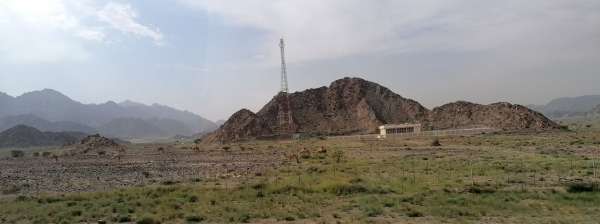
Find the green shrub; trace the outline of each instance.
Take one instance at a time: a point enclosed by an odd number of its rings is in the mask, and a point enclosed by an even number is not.
[[[595,192],[599,191],[597,185],[596,187],[594,183],[572,183],[567,186],[567,191],[570,193],[576,193],[591,192]]]
[[[369,206],[365,208],[364,207],[365,214],[369,217],[375,217],[380,215],[383,214],[383,209],[381,207],[375,206]]]
[[[496,191],[496,189],[491,187],[475,186],[472,186],[467,189],[467,190],[469,193],[478,194],[486,194],[495,193]]]
[[[205,218],[201,216],[195,215],[191,215],[193,216],[188,216],[185,218],[187,222],[200,222],[204,221]]]
[[[198,202],[199,201],[199,197],[195,195],[191,196],[190,196],[188,201],[192,203]]]
[[[435,138],[431,143],[431,146],[436,147],[441,146],[441,144],[439,140],[440,139]]]
[[[76,211],[72,211],[71,214],[73,216],[81,216],[82,215],[82,211],[78,210],[74,210]]]
[[[324,189],[327,192],[332,193],[338,196],[349,195],[368,192],[368,190],[365,186],[358,184],[334,184],[336,185],[329,186]]]
[[[407,215],[409,217],[422,217],[425,215],[422,212],[418,211],[416,211],[412,210],[408,212]]]
[[[130,217],[128,216],[121,216],[117,218],[117,222],[121,223],[125,223],[130,222],[132,221]]]
[[[336,163],[341,163],[343,160],[345,155],[344,151],[340,150],[336,150],[333,154],[334,160],[335,158]]]
[[[241,214],[240,214],[237,221],[241,223],[247,223],[249,222],[251,218],[249,214],[245,213]]]
[[[17,158],[24,157],[25,153],[23,151],[19,150],[13,150],[9,152],[12,154],[10,155],[14,158]]]
[[[291,186],[287,185],[280,188],[275,189],[270,193],[275,194],[288,194],[300,192],[305,193],[312,193],[313,191],[309,189],[303,187],[295,186]]]
[[[154,218],[150,217],[145,217],[135,223],[140,224],[159,224],[160,222],[155,220]]]

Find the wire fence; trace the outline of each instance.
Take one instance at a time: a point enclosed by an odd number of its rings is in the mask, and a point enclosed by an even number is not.
[[[389,138],[395,138],[418,137],[441,136],[471,135],[487,133],[498,131],[498,129],[490,128],[470,128],[468,129],[458,129],[438,130],[426,131],[407,133],[402,133],[386,134],[385,136],[377,134],[358,135],[338,136],[331,136],[327,139],[350,139],[369,140],[373,140]]]

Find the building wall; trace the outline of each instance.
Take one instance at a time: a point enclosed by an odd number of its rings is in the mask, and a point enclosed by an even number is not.
[[[389,134],[393,134],[414,133],[420,133],[421,131],[421,124],[401,124],[399,125],[386,125],[380,126],[380,136],[384,137]]]

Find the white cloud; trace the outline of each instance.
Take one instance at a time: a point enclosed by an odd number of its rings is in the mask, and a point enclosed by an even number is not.
[[[6,23],[0,23],[0,29],[4,32],[0,36],[0,51],[3,52],[0,56],[6,62],[26,62],[30,63],[41,62],[53,62],[63,60],[79,60],[87,58],[88,54],[83,47],[72,40],[71,33],[87,32],[88,28],[82,25],[76,15],[70,12],[65,3],[61,0],[47,0],[43,1],[21,0],[4,0],[0,2],[0,18],[7,21]]]
[[[597,29],[591,29],[595,25],[600,25],[599,14],[600,2],[595,0],[517,0],[495,1],[465,0],[452,1],[442,0],[417,0],[409,1],[387,0],[374,1],[362,0],[301,0],[295,1],[289,0],[275,1],[269,0],[239,1],[205,0],[179,0],[185,4],[203,10],[220,17],[232,25],[253,27],[266,32],[268,43],[262,43],[267,56],[271,58],[277,57],[276,40],[281,36],[286,37],[290,61],[298,61],[326,59],[376,52],[405,53],[434,50],[471,51],[501,50],[512,47],[523,47],[523,50],[566,47],[575,39],[589,38],[600,33]],[[549,35],[541,39],[540,34]]]
[[[26,63],[86,60],[91,54],[85,46],[86,42],[104,43],[109,41],[119,32],[133,35],[137,37],[148,37],[158,44],[162,43],[163,35],[155,28],[150,28],[141,24],[136,21],[137,15],[132,6],[110,2],[103,6],[98,6],[96,1],[86,0],[0,0],[0,28],[2,32],[0,36],[0,59],[6,62],[22,62]]]
[[[76,33],[77,36],[87,40],[91,40],[95,41],[102,42],[105,40],[106,36],[107,35],[103,32],[99,30],[82,30]]]
[[[100,20],[109,24],[114,28],[126,34],[131,34],[140,37],[148,37],[154,40],[155,44],[162,44],[163,34],[156,28],[145,26],[139,23],[135,20],[138,16],[131,6],[131,5],[109,2],[103,9],[98,12],[98,16]]]

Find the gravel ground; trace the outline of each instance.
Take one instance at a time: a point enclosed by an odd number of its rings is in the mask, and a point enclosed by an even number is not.
[[[87,155],[60,156],[57,160],[50,158],[28,156],[23,158],[0,158],[0,193],[5,195],[18,194],[57,193],[101,191],[120,187],[139,186],[156,183],[185,182],[200,179],[225,177],[238,178],[262,172],[266,169],[278,167],[284,158],[283,154],[274,149],[252,150],[235,150],[225,151],[221,149],[202,149],[195,151],[188,149],[181,149],[167,145],[132,145],[120,158],[111,156]],[[159,146],[165,148],[163,152],[158,151]]]

